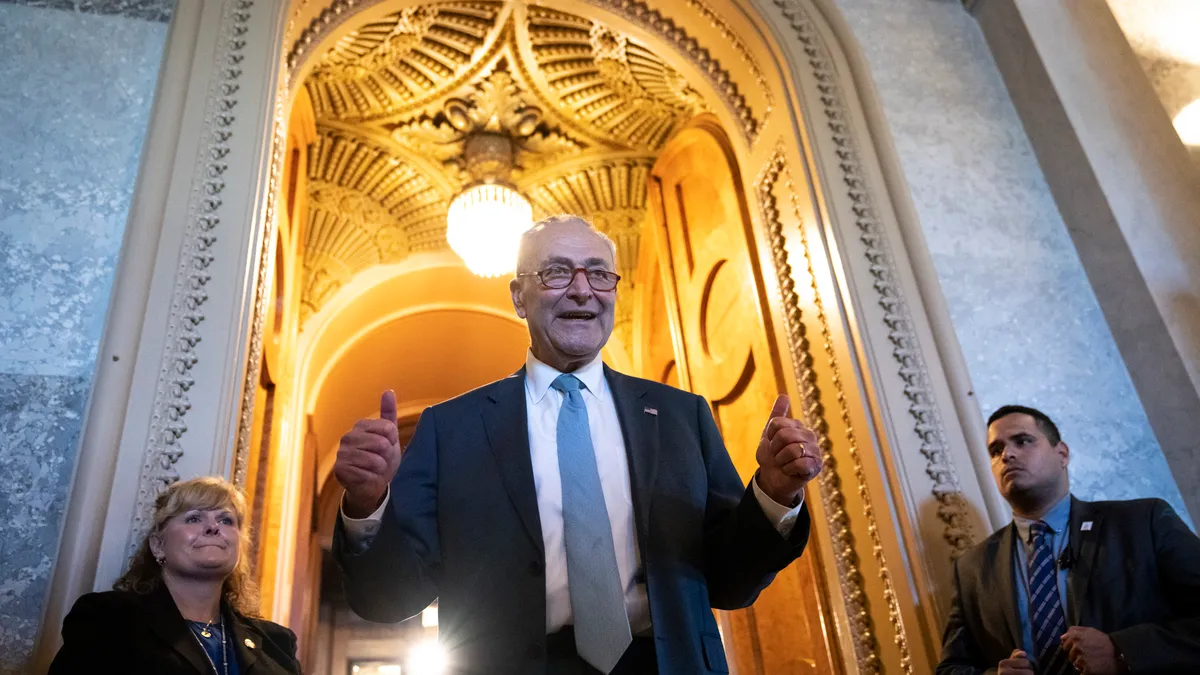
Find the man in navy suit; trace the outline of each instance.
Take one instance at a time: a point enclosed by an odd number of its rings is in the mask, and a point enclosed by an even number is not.
[[[1022,406],[1004,406],[989,416],[988,447],[997,488],[1012,507],[1014,521],[959,558],[955,567],[955,595],[945,631],[938,675],[1074,675],[1192,675],[1200,672],[1200,541],[1162,499],[1087,502],[1070,495],[1067,470],[1070,452],[1053,421],[1039,410]]]
[[[350,605],[363,618],[391,623],[414,615],[438,598],[441,642],[448,652],[451,670],[458,673],[580,675],[599,673],[685,675],[729,672],[712,610],[748,607],[780,571],[802,553],[810,528],[802,489],[822,468],[816,435],[788,416],[788,399],[781,395],[769,415],[757,451],[758,471],[748,488],[735,472],[705,399],[669,386],[616,373],[602,363],[599,353],[611,334],[616,296],[615,245],[580,217],[558,216],[537,223],[522,239],[511,294],[517,315],[527,321],[532,345],[523,368],[514,375],[425,410],[402,460],[397,438],[395,395],[383,394],[380,418],[359,421],[342,439],[333,472],[345,490],[334,547]]]

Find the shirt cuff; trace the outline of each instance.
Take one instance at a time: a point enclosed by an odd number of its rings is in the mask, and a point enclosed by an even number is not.
[[[390,485],[381,504],[373,513],[364,518],[358,519],[347,516],[344,510],[345,494],[338,511],[342,522],[347,542],[352,550],[356,553],[362,553],[368,548],[380,528],[383,514],[390,501]]]
[[[763,512],[779,534],[786,539],[790,534],[804,504],[804,495],[802,491],[796,505],[792,507],[779,504],[765,494],[759,486],[755,476],[752,480],[752,489],[757,501]]]

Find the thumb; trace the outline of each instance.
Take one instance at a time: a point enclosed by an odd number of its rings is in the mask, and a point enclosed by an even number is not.
[[[380,419],[386,420],[396,424],[397,420],[397,409],[396,396],[393,390],[387,390],[381,395],[380,408]]]
[[[765,439],[771,420],[778,417],[786,417],[790,408],[790,400],[787,394],[780,394],[775,401],[773,405],[772,410],[766,424],[764,425],[763,436]]]
[[[787,394],[780,394],[775,401],[769,418],[786,417],[790,409],[790,400]]]

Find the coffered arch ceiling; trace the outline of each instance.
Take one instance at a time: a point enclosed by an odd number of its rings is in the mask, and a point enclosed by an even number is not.
[[[505,131],[515,139],[514,183],[533,203],[535,217],[560,212],[585,213],[618,242],[620,271],[631,280],[646,203],[646,179],[657,152],[679,128],[707,107],[690,83],[643,42],[590,18],[525,3],[453,1],[409,7],[359,25],[318,56],[305,82],[317,120],[318,138],[308,160],[309,202],[303,264],[302,316],[312,315],[358,273],[374,265],[399,262],[412,253],[445,248],[445,215],[449,202],[470,180],[462,161],[462,141],[471,130]]]

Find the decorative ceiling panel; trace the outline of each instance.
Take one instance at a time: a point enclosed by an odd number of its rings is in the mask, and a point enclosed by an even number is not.
[[[455,1],[411,7],[357,27],[320,55],[305,84],[313,104],[320,137],[310,154],[308,228],[305,236],[303,308],[307,317],[356,274],[374,265],[397,262],[413,252],[445,246],[445,213],[451,198],[474,180],[463,157],[466,138],[479,131],[505,135],[512,140],[512,181],[531,199],[537,216],[569,211],[589,217],[617,239],[624,263],[635,262],[638,228],[644,216],[647,174],[657,152],[675,132],[706,107],[694,88],[646,44],[592,19],[522,2]]]
[[[322,56],[306,82],[318,119],[365,120],[404,111],[436,99],[462,82],[490,43],[496,40],[504,4],[499,2],[452,2],[412,7],[361,27],[342,38]]]

